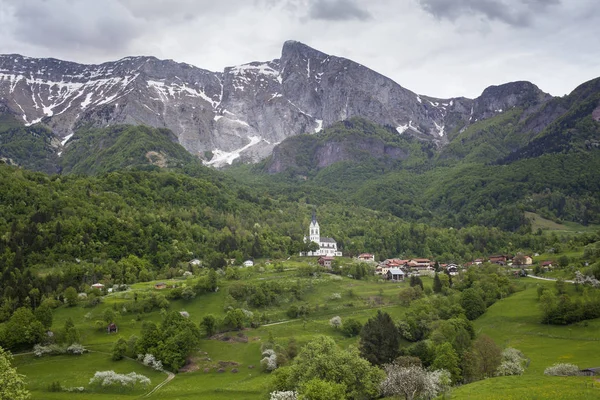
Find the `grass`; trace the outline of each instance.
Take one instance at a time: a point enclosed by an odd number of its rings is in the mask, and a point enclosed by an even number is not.
[[[600,227],[596,225],[592,225],[586,226],[573,222],[567,221],[560,223],[555,222],[551,220],[545,218],[536,213],[530,212],[525,212],[525,217],[532,222],[532,230],[536,231],[537,229],[569,233],[570,232],[574,233],[585,232],[592,232],[598,230]]]
[[[554,282],[536,281],[527,282],[527,289],[498,302],[489,308],[484,315],[475,321],[476,330],[491,337],[502,347],[514,347],[522,351],[530,359],[530,363],[524,375],[519,377],[502,377],[489,379],[462,386],[452,392],[453,399],[584,399],[600,397],[600,385],[592,379],[583,377],[549,377],[543,375],[545,368],[559,362],[573,363],[582,368],[594,367],[600,365],[600,318],[568,326],[543,325],[539,323],[541,316],[537,301],[537,285],[553,287]],[[574,290],[570,285],[568,290]]]
[[[303,299],[253,311],[267,313],[274,324],[242,331],[248,342],[237,343],[232,341],[201,340],[198,351],[194,358],[197,371],[176,374],[176,378],[154,394],[150,398],[171,399],[203,398],[210,399],[265,399],[269,375],[260,370],[260,344],[272,337],[279,344],[285,346],[293,336],[300,347],[319,334],[330,335],[343,347],[357,344],[357,338],[345,338],[341,332],[329,326],[329,320],[334,316],[341,316],[343,320],[352,317],[364,323],[382,307],[396,320],[404,314],[406,308],[399,306],[398,291],[409,283],[392,283],[373,280],[358,281],[349,278],[323,274],[320,278],[314,279]],[[95,371],[113,369],[117,372],[140,372],[151,377],[153,386],[161,382],[165,377],[133,361],[111,362],[109,354],[115,342],[121,337],[127,339],[132,335],[139,335],[143,321],[161,322],[162,317],[159,310],[137,316],[129,313],[117,313],[118,334],[109,334],[95,327],[95,320],[102,320],[105,309],[122,312],[123,305],[132,300],[135,292],[154,292],[168,295],[169,289],[159,291],[154,288],[154,282],[133,284],[130,291],[105,295],[102,303],[92,308],[60,306],[54,313],[53,330],[60,330],[69,317],[73,320],[80,334],[82,343],[88,348],[102,353],[93,353],[78,357],[57,356],[40,359],[27,355],[17,356],[19,372],[28,376],[33,399],[92,398],[134,398],[143,394],[140,390],[129,393],[49,393],[46,386],[58,379],[64,387],[85,386]],[[192,321],[198,324],[207,313],[222,316],[229,303],[227,288],[232,282],[222,279],[218,292],[201,295],[190,301],[171,301],[169,310],[189,312]],[[243,281],[299,279],[295,270],[302,262],[294,260],[285,263],[286,271],[276,272],[269,268],[263,273],[243,271]],[[291,304],[310,306],[311,312],[306,318],[291,319],[284,313]],[[422,278],[426,286],[431,286],[432,278]],[[331,300],[332,293],[339,293],[342,298]],[[216,372],[223,364],[225,372]],[[185,284],[192,284],[194,280],[187,280]],[[184,282],[176,280],[167,284]],[[235,339],[236,333],[229,333]]]
[[[452,392],[451,399],[504,400],[535,400],[548,399],[554,400],[591,399],[600,398],[600,384],[591,377],[567,377],[529,376],[520,376],[502,377],[484,380],[460,387]]]
[[[155,371],[132,360],[122,360],[118,362],[112,361],[110,354],[94,352],[78,356],[69,355],[55,356],[47,356],[39,358],[29,354],[16,356],[14,360],[14,364],[20,374],[26,375],[29,389],[33,399],[63,399],[67,397],[71,399],[130,399],[139,397],[166,378],[166,374]],[[125,373],[136,372],[151,378],[151,387],[136,389],[124,392],[109,391],[105,392],[92,392],[88,391],[83,393],[49,392],[47,386],[56,381],[60,382],[63,388],[83,386],[87,388],[89,381],[93,376],[95,371],[113,370],[118,373]]]
[[[401,319],[407,309],[399,304],[398,291],[409,283],[394,283],[371,280],[361,281],[325,274],[314,281],[302,300],[253,311],[266,312],[273,323],[240,332],[244,340],[236,341],[237,332],[229,333],[230,341],[202,339],[195,357],[196,371],[177,374],[175,378],[150,397],[158,399],[229,399],[256,400],[266,398],[269,375],[259,369],[261,344],[271,338],[284,347],[293,336],[300,347],[318,335],[330,335],[343,347],[357,344],[357,338],[345,338],[340,331],[329,326],[329,321],[334,315],[344,319],[354,318],[364,323],[380,309],[384,309],[396,320]],[[590,398],[599,391],[588,378],[558,378],[543,376],[544,368],[558,362],[572,362],[583,368],[597,366],[600,362],[596,355],[600,353],[600,319],[571,326],[550,326],[539,324],[541,314],[537,304],[537,285],[551,286],[555,283],[522,278],[526,289],[496,303],[475,323],[477,332],[489,335],[501,346],[519,348],[530,360],[530,365],[523,376],[494,378],[462,386],[452,391],[451,396],[456,399],[505,399]],[[153,387],[166,377],[131,360],[111,362],[109,354],[114,343],[120,337],[127,339],[133,334],[138,335],[143,320],[161,321],[161,313],[156,311],[138,316],[126,312],[118,316],[119,333],[109,335],[94,328],[94,320],[101,319],[105,308],[121,310],[123,304],[133,298],[133,292],[155,291],[153,282],[133,285],[131,291],[105,296],[104,302],[94,308],[62,307],[55,311],[54,329],[60,329],[68,317],[72,318],[81,334],[82,342],[89,348],[99,352],[77,357],[62,356],[37,359],[30,355],[17,356],[16,361],[20,373],[27,375],[33,399],[113,399],[126,399],[140,397],[145,392],[140,390],[127,393],[87,393],[83,394],[51,393],[45,388],[56,379],[65,387],[86,385],[95,371],[113,369],[118,372],[139,372],[151,377]],[[222,280],[218,292],[200,296],[190,301],[171,301],[170,310],[188,310],[191,320],[197,323],[207,314],[222,316],[228,304],[227,286],[232,282]],[[243,281],[299,279],[293,269],[278,273],[269,268],[266,272],[245,275]],[[311,312],[306,318],[289,319],[284,313],[291,304],[310,306]],[[426,287],[432,287],[432,278],[422,278]],[[340,293],[341,299],[331,299],[334,293]],[[159,292],[167,295],[169,289]]]

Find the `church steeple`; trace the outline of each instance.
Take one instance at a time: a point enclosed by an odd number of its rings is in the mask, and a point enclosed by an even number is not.
[[[320,228],[316,218],[316,212],[317,211],[313,210],[312,220],[309,229],[309,239],[311,242],[320,243]]]

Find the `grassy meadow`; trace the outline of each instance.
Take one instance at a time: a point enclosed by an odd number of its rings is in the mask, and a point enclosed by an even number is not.
[[[261,343],[272,337],[277,343],[285,346],[290,338],[295,338],[299,347],[318,335],[330,335],[343,347],[357,344],[357,338],[347,338],[329,325],[329,319],[336,315],[344,319],[351,317],[364,323],[380,309],[384,309],[396,320],[401,319],[407,309],[399,303],[398,291],[410,284],[386,282],[375,279],[360,281],[328,274],[315,278],[299,278],[295,269],[301,263],[289,261],[284,272],[276,272],[269,266],[264,273],[257,268],[243,271],[241,281],[284,280],[306,279],[310,283],[303,300],[252,311],[267,314],[269,322],[255,329],[227,333],[201,340],[198,351],[190,359],[189,371],[176,374],[175,378],[148,397],[159,399],[226,399],[255,400],[267,398],[268,373],[262,372],[259,365]],[[488,379],[453,389],[447,396],[454,399],[517,399],[600,398],[600,385],[591,378],[561,378],[543,376],[544,368],[558,362],[575,363],[582,368],[600,366],[600,319],[569,326],[548,326],[540,324],[541,313],[537,304],[537,286],[555,283],[520,277],[519,282],[525,289],[495,303],[475,323],[476,331],[491,336],[500,347],[514,347],[522,351],[531,361],[523,376]],[[134,292],[155,291],[153,282],[134,284],[129,291],[106,295],[103,302],[94,308],[64,307],[55,310],[53,329],[61,329],[67,319],[72,317],[81,336],[81,342],[93,352],[79,356],[47,356],[37,359],[31,354],[16,355],[15,360],[19,373],[26,375],[33,399],[129,399],[141,397],[168,377],[132,360],[112,361],[110,355],[113,344],[121,337],[127,339],[132,335],[139,335],[142,323],[148,320],[158,322],[163,318],[160,311],[137,315],[122,312],[117,316],[118,333],[110,335],[94,326],[107,308],[118,311],[133,298]],[[86,386],[96,370],[114,370],[120,373],[139,372],[153,380],[149,388],[124,392],[86,392],[80,394],[48,391],[48,385],[58,380],[63,387]],[[169,310],[189,312],[191,321],[199,323],[206,314],[222,316],[226,307],[233,303],[226,290],[233,283],[222,278],[218,292],[199,296],[189,301],[171,301]],[[310,306],[311,313],[305,318],[289,319],[285,313],[291,304]],[[432,278],[423,278],[424,285],[431,287]],[[340,298],[332,299],[337,292]]]
[[[544,325],[539,323],[541,316],[537,300],[537,285],[551,286],[555,283],[525,278],[527,282],[527,289],[517,293],[492,305],[483,316],[475,321],[476,333],[483,333],[493,338],[496,343],[502,347],[513,347],[520,350],[531,360],[523,376],[500,377],[476,382],[454,389],[452,393],[452,399],[483,399],[487,400],[504,399],[587,399],[600,398],[600,382],[591,377],[552,377],[543,375],[545,368],[559,362],[576,364],[581,368],[600,367],[600,318],[567,326]],[[570,285],[569,290],[575,290]]]

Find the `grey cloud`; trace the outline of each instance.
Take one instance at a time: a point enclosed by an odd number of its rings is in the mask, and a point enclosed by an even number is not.
[[[313,19],[336,21],[356,20],[365,21],[372,18],[371,14],[367,11],[361,8],[351,0],[318,0],[311,3],[308,16]]]
[[[441,19],[445,18],[453,21],[464,15],[479,15],[489,20],[498,20],[513,26],[520,27],[524,27],[531,26],[535,17],[541,13],[545,12],[548,7],[559,5],[561,0],[417,0],[422,8],[437,18]]]
[[[22,41],[36,46],[67,49],[81,51],[91,50],[103,52],[108,52],[127,47],[130,42],[144,32],[132,16],[117,2],[113,1],[99,2],[95,0],[48,0],[44,1],[28,0],[0,0],[0,6],[10,15],[12,35]]]

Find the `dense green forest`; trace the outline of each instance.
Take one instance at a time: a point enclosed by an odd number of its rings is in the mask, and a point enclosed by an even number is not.
[[[418,256],[439,258],[441,262],[467,260],[492,252],[514,252],[525,249],[540,251],[561,241],[557,236],[534,234],[515,234],[495,228],[476,226],[461,229],[437,228],[424,224],[405,222],[390,214],[344,203],[324,202],[317,206],[308,203],[306,198],[293,201],[263,194],[222,174],[200,166],[190,167],[181,172],[132,170],[107,173],[99,176],[49,175],[0,165],[0,260],[4,305],[10,304],[10,309],[32,301],[28,293],[35,287],[43,294],[59,292],[70,285],[76,287],[102,280],[112,283],[128,283],[176,274],[183,264],[197,257],[212,268],[224,267],[228,259],[242,261],[247,258],[282,258],[301,251],[305,245],[302,240],[308,225],[312,211],[316,207],[324,234],[335,237],[346,256],[366,251],[377,253],[377,258]],[[583,236],[579,240],[592,240]],[[6,308],[5,317],[11,313]]]
[[[600,152],[592,138],[600,138],[600,123],[594,122],[589,114],[578,123],[579,133],[569,136],[573,145],[561,152],[552,151],[534,158],[523,158],[507,164],[503,159],[524,140],[515,133],[514,121],[521,115],[521,110],[513,110],[471,126],[440,152],[432,151],[430,143],[422,143],[414,139],[394,136],[390,127],[379,127],[361,119],[352,119],[338,123],[318,135],[301,135],[286,141],[276,155],[255,166],[235,166],[228,171],[230,175],[240,177],[272,194],[284,196],[290,201],[310,196],[311,201],[326,201],[335,199],[390,213],[405,220],[425,223],[440,227],[462,227],[480,225],[512,231],[529,232],[530,223],[525,216],[525,211],[535,212],[551,220],[577,222],[584,225],[600,223]],[[321,168],[317,149],[325,143],[356,149],[361,137],[373,141],[384,142],[386,146],[402,146],[404,157],[396,158],[371,156],[365,151],[350,153],[346,159]],[[281,172],[272,174],[273,165],[277,165]]]

